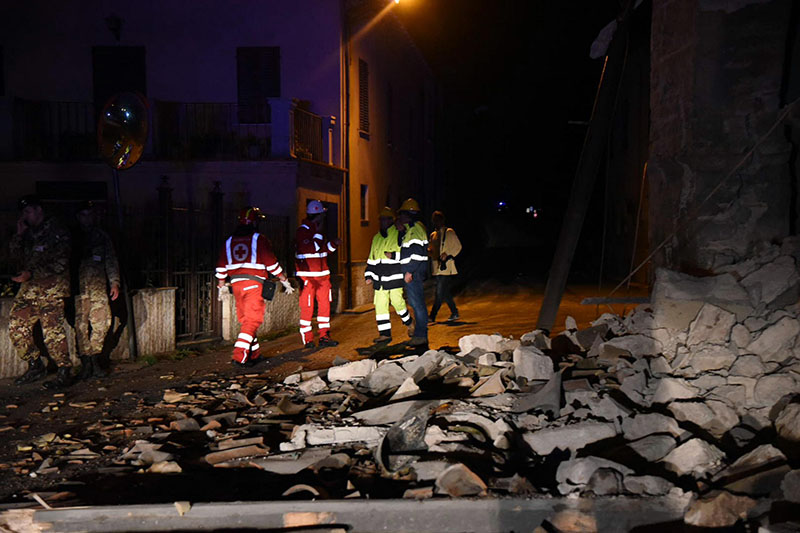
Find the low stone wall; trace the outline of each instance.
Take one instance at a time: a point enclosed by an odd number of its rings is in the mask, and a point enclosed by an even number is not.
[[[136,323],[138,352],[140,356],[171,351],[175,349],[175,288],[155,288],[138,290],[133,298],[134,314]],[[9,315],[13,302],[13,298],[0,298],[0,378],[15,377],[25,372],[26,364],[18,358],[8,336]],[[111,359],[129,359],[128,334],[124,324],[120,324],[119,317],[114,317],[108,343],[112,344],[110,355]],[[73,365],[80,364],[75,343],[75,329],[65,321],[69,350]]]
[[[366,284],[364,276],[367,264],[365,263],[353,263],[351,273],[350,282],[351,282],[353,298],[352,307],[356,308],[373,302],[373,294],[374,292],[372,286]]]

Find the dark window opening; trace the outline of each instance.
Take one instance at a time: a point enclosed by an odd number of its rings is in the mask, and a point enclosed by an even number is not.
[[[145,47],[139,46],[94,46],[92,50],[94,103],[98,113],[113,95],[123,92],[138,92],[146,97]]]
[[[363,60],[359,59],[359,130],[363,132],[369,132],[369,97],[368,64]]]
[[[237,52],[237,70],[238,118],[240,123],[271,123],[270,111],[267,99],[280,97],[280,47],[238,47]]]

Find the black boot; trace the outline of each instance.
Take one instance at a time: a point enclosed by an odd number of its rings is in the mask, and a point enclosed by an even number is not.
[[[107,376],[108,372],[103,367],[102,362],[102,356],[99,354],[91,356],[92,363],[93,376],[102,378]]]
[[[44,383],[44,386],[49,389],[62,389],[68,387],[72,384],[73,380],[71,372],[71,367],[58,367],[56,378],[50,381]]]
[[[92,356],[84,356],[80,356],[81,364],[81,369],[76,378],[78,380],[85,380],[91,378],[94,374],[94,370],[93,366],[94,361]]]
[[[15,380],[15,384],[20,385],[32,382],[46,376],[46,367],[40,358],[36,358],[28,361],[28,368],[26,372]]]

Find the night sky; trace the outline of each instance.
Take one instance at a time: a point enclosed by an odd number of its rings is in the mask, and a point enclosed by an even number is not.
[[[614,0],[547,1],[537,0],[402,0],[396,11],[433,68],[444,92],[445,128],[439,138],[443,143],[443,171],[449,194],[444,207],[451,212],[450,221],[479,234],[474,215],[477,208],[483,217],[497,211],[498,202],[507,202],[506,217],[516,226],[528,224],[517,216],[530,206],[538,208],[540,215],[535,226],[536,239],[546,245],[538,251],[548,254],[554,244],[584,138],[585,126],[568,122],[589,120],[603,60],[589,58],[590,47],[600,30],[617,16],[621,6]]]

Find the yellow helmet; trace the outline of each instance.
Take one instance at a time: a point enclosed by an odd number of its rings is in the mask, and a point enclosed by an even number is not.
[[[399,210],[400,211],[419,212],[421,210],[417,201],[412,198],[408,198],[408,199],[404,201]]]
[[[381,209],[379,216],[380,218],[384,218],[385,217],[394,219],[395,217],[395,213],[390,207],[386,206]]]

